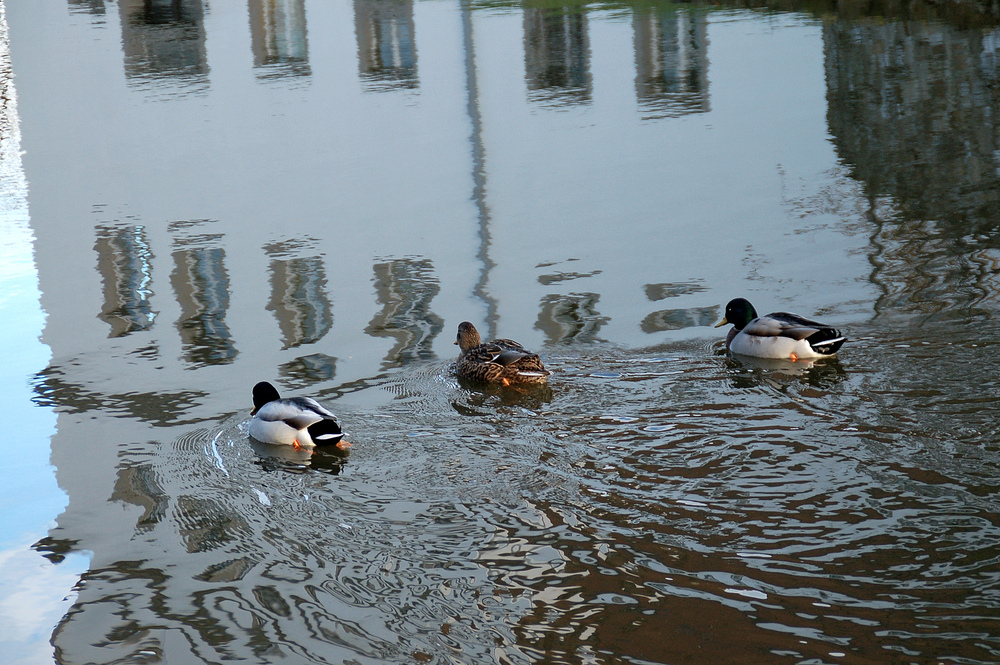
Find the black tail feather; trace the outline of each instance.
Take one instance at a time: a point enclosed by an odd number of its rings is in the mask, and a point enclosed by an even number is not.
[[[329,419],[324,419],[308,427],[309,434],[313,441],[317,445],[332,445],[338,443],[344,436],[341,428],[336,421]]]
[[[807,338],[811,347],[819,353],[831,355],[837,352],[848,339],[837,330],[832,328],[823,328]]]

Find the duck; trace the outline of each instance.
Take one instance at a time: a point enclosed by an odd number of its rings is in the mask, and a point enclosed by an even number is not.
[[[514,384],[544,384],[551,372],[546,370],[538,355],[528,351],[518,342],[508,339],[495,339],[483,344],[480,334],[472,323],[466,321],[459,324],[455,344],[459,346],[460,352],[455,369],[457,376],[473,381],[500,384],[507,386]]]
[[[828,325],[813,321],[792,313],[780,312],[759,316],[751,303],[743,298],[736,298],[727,303],[724,317],[715,327],[732,324],[732,328],[727,335],[726,346],[732,353],[761,358],[784,359],[794,362],[800,359],[813,359],[834,356],[847,339],[840,331]]]
[[[350,444],[342,440],[344,435],[336,416],[313,399],[308,397],[281,398],[276,388],[266,380],[256,384],[252,390],[253,408],[250,413],[253,417],[249,425],[249,435],[260,442],[279,445],[290,445],[297,449],[312,449],[319,445],[333,445],[342,449],[350,448]]]

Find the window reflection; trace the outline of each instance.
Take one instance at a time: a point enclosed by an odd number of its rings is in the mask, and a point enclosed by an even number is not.
[[[600,315],[596,307],[601,295],[594,293],[574,293],[566,295],[548,295],[543,298],[538,319],[534,327],[544,332],[549,344],[602,341],[597,337],[598,332],[611,318]]]
[[[257,77],[263,79],[301,76],[308,76],[312,73],[309,66],[306,21],[304,0],[249,0],[251,44]]]
[[[399,366],[413,360],[433,358],[433,340],[443,329],[443,319],[432,312],[430,308],[431,301],[440,291],[439,282],[433,275],[433,266],[430,260],[407,258],[374,265],[376,298],[383,308],[366,327],[365,332],[374,337],[389,337],[395,339],[396,343],[386,356],[382,368]]]
[[[525,71],[529,97],[532,101],[555,105],[582,104],[591,102],[592,84],[590,69],[590,50],[587,17],[580,7],[530,8],[524,8],[523,20]]]
[[[207,86],[208,65],[202,0],[121,0],[120,5],[123,47],[126,77],[133,82],[144,83],[155,81],[178,83],[199,88]]]
[[[265,309],[274,313],[282,333],[282,341],[284,349],[317,342],[333,327],[332,307],[327,295],[325,269],[321,257],[277,259],[271,261],[270,268],[271,298]]]
[[[151,329],[156,315],[151,306],[152,262],[153,257],[144,226],[129,225],[125,227],[98,227],[95,248],[98,258],[98,270],[102,278],[103,290],[103,305],[99,318],[111,326],[109,337],[121,337],[133,332]]]
[[[354,0],[355,26],[358,45],[359,69],[360,75],[367,88],[372,91],[414,88],[418,87],[417,68],[417,57],[412,0]]]
[[[224,266],[225,250],[215,245],[220,236],[203,235],[175,243],[182,248],[173,252],[174,266],[170,281],[182,313],[176,324],[181,335],[185,359],[195,366],[230,363],[238,353],[233,342],[225,318],[229,306],[230,288],[228,273]]]
[[[648,7],[634,9],[633,23],[636,64],[636,94],[639,105],[650,118],[672,117],[709,110],[708,83],[708,48],[707,19],[704,13]]]

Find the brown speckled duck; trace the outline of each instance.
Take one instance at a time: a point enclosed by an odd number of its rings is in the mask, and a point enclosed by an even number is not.
[[[483,344],[479,332],[471,322],[462,322],[458,327],[456,344],[461,348],[456,367],[457,376],[474,381],[504,384],[544,384],[551,373],[545,369],[538,355],[527,351],[520,343],[507,339],[495,339]]]

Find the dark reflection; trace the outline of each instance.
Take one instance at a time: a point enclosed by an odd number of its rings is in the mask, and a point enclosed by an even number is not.
[[[443,319],[432,312],[430,306],[432,300],[440,290],[431,261],[426,259],[405,258],[374,265],[376,297],[379,304],[383,306],[382,311],[376,315],[365,329],[366,334],[375,337],[387,337],[395,339],[396,343],[386,356],[381,369],[398,366],[414,360],[434,358],[433,341],[443,328]]]
[[[680,10],[673,6],[637,6],[633,13],[634,44],[636,57],[636,96],[642,112],[651,118],[675,117],[691,113],[706,112],[710,110],[709,104],[707,12]]]
[[[106,11],[105,0],[68,0],[69,9],[73,12],[87,13],[96,16],[104,17]]]
[[[694,280],[686,282],[668,283],[646,284],[644,288],[646,298],[653,302],[669,298],[678,297],[706,291],[708,289],[703,284],[701,280]]]
[[[175,425],[193,422],[183,418],[192,408],[204,402],[207,393],[199,391],[168,391],[160,390],[148,392],[110,393],[106,394],[92,391],[84,384],[67,380],[64,367],[52,365],[35,375],[33,385],[36,395],[34,402],[39,405],[52,407],[60,412],[73,413],[84,413],[94,411],[104,411],[117,416],[125,416],[137,419],[157,427]],[[66,365],[76,364],[71,362]]]
[[[203,4],[202,0],[120,0],[122,39],[126,77],[133,82],[172,82],[198,89],[206,87],[208,70]]]
[[[251,43],[257,77],[263,79],[306,76],[311,74],[308,57],[307,29],[304,0],[249,0]]]
[[[208,499],[182,495],[177,498],[172,517],[176,523],[177,532],[183,545],[188,553],[205,552],[218,549],[235,539],[237,532],[248,530],[246,523],[240,516]]]
[[[225,320],[229,305],[230,289],[228,273],[224,266],[225,250],[218,245],[222,236],[214,235],[196,235],[175,241],[175,246],[182,247],[173,252],[175,268],[171,275],[171,283],[182,313],[176,324],[181,336],[186,360],[195,367],[214,364],[226,364],[232,362],[238,353]],[[175,224],[174,229],[180,230],[180,226]]]
[[[791,379],[818,388],[829,388],[845,380],[848,375],[837,357],[812,361],[799,360],[795,362],[785,359],[776,359],[760,358],[737,355],[731,355],[726,358],[725,365],[733,386],[739,388],[751,388],[766,383],[772,387],[778,387]]]
[[[99,318],[110,325],[109,337],[121,337],[133,332],[151,329],[156,315],[150,304],[153,255],[143,226],[130,225],[123,227],[98,227],[95,247],[98,257],[98,270],[102,277],[104,303]]]
[[[78,550],[77,546],[80,541],[73,539],[66,539],[58,538],[50,535],[40,539],[30,547],[36,551],[53,564],[58,564],[64,561],[67,555],[74,551]]]
[[[331,381],[335,376],[337,359],[321,353],[316,353],[299,357],[280,366],[279,373],[283,385],[290,389],[297,390],[319,383]]]
[[[827,21],[823,26],[829,125],[839,156],[849,165],[852,177],[862,182],[871,207],[873,281],[883,290],[875,311],[899,310],[946,317],[984,316],[997,309],[1000,221],[1000,132],[995,113],[1000,104],[1000,43],[994,34],[929,23]]]
[[[514,406],[537,411],[553,400],[553,390],[549,384],[517,384],[506,386],[469,381],[460,377],[457,383],[468,392],[463,398],[452,402],[452,407],[460,414],[470,416],[489,416],[497,404],[507,407]]]
[[[296,450],[291,446],[270,444],[258,441],[251,437],[247,439],[258,458],[256,465],[265,472],[305,473],[311,470],[324,472],[330,475],[339,475],[349,460],[349,451],[342,450],[335,447],[319,447],[312,451],[302,449]]]
[[[361,78],[367,89],[374,91],[405,89],[414,89],[418,87],[417,58],[412,0],[354,0],[356,34],[358,45],[359,71]]]
[[[593,293],[575,293],[567,295],[548,295],[543,298],[538,319],[534,327],[544,332],[549,344],[602,341],[597,336],[600,328],[611,319],[602,315],[595,309],[601,295]]]
[[[566,281],[571,281],[577,279],[584,278],[601,274],[602,270],[594,270],[586,273],[572,272],[556,272],[538,276],[537,281],[546,286]]]
[[[575,5],[552,7],[525,7],[523,11],[524,50],[525,54],[525,74],[530,100],[544,104],[558,106],[589,103],[592,95],[592,82],[590,70],[590,50],[587,15],[583,7]]]
[[[110,497],[110,501],[119,501],[143,508],[143,514],[136,520],[135,531],[143,531],[151,529],[165,517],[169,503],[169,498],[159,483],[153,468],[147,463],[131,464],[126,463],[119,467],[113,491]]]
[[[274,259],[270,265],[271,298],[265,309],[274,313],[282,333],[283,349],[318,342],[331,329],[333,321],[332,308],[326,290],[327,283],[323,261],[319,256],[310,258]],[[265,248],[269,255],[274,256],[279,253],[273,248]]]
[[[639,326],[644,333],[651,333],[688,328],[692,327],[711,326],[721,319],[718,306],[707,307],[682,309],[670,309],[653,312],[646,316]]]

